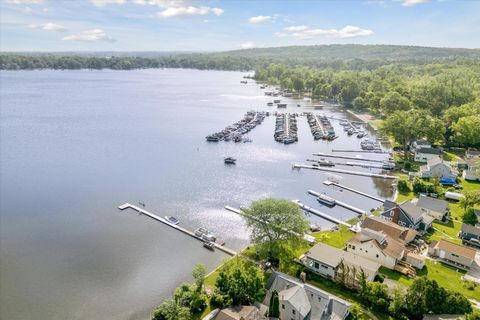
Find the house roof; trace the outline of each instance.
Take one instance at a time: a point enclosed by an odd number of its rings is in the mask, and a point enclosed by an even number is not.
[[[267,286],[268,291],[263,302],[269,304],[271,294],[275,289],[279,294],[279,298],[282,299],[282,295],[281,292],[284,292],[284,297],[288,297],[293,300],[287,300],[291,303],[304,305],[308,302],[310,313],[310,319],[334,320],[343,319],[348,315],[351,303],[309,284],[301,282],[301,281],[288,275],[274,271],[268,281]]]
[[[426,258],[424,256],[416,254],[410,251],[409,250],[406,254],[406,256],[407,256],[411,259],[417,260],[418,261],[422,261],[422,262],[426,260]]]
[[[315,260],[333,267],[336,267],[343,260],[344,263],[349,265],[354,266],[358,269],[362,268],[368,278],[376,273],[380,267],[380,264],[369,260],[353,253],[349,252],[327,245],[323,243],[318,243],[308,251],[305,255]]]
[[[431,145],[429,141],[428,143],[428,141],[424,139],[419,139],[421,140],[417,140],[413,141],[413,144],[415,144],[419,146],[426,145]]]
[[[436,165],[440,163],[443,163],[449,166],[450,166],[449,163],[443,161],[443,159],[439,157],[437,157],[427,160],[427,166],[430,167]]]
[[[423,208],[434,211],[443,213],[447,212],[448,208],[448,201],[432,198],[421,194],[416,203],[417,208],[418,207]]]
[[[384,253],[396,259],[401,259],[405,250],[405,246],[397,240],[393,239],[394,238],[388,236],[382,232],[374,231],[377,233],[382,233],[384,237],[382,242],[378,241],[376,236],[371,236],[372,234],[375,235],[370,229],[366,228],[362,228],[362,230],[349,240],[348,243],[357,243],[372,242]]]
[[[449,252],[457,254],[457,255],[471,259],[475,259],[476,251],[477,250],[460,245],[459,245],[442,239],[437,242],[435,247]]]
[[[416,220],[424,215],[424,213],[421,209],[416,206],[410,201],[407,201],[400,204],[399,203],[399,208],[409,216],[412,220],[416,221]]]
[[[212,320],[238,320],[242,319],[247,320],[261,320],[266,318],[261,315],[257,307],[253,306],[237,306],[231,307],[221,310]]]
[[[279,292],[279,301],[287,301],[301,314],[302,318],[305,318],[311,310],[311,306],[306,292],[303,286],[298,286],[296,285]]]
[[[430,154],[439,155],[442,153],[442,150],[436,148],[426,147],[422,147],[418,149],[417,148],[416,153]]]
[[[464,223],[462,225],[461,231],[465,233],[472,234],[478,236],[480,236],[480,227],[478,227]]]
[[[388,221],[380,217],[372,216],[368,217],[362,222],[361,227],[371,229],[371,230],[382,231],[387,235],[403,243],[409,243],[417,236],[418,232],[412,229],[404,227],[390,221]]]
[[[466,156],[468,156],[475,157],[480,156],[480,150],[472,150],[470,149],[466,151]]]

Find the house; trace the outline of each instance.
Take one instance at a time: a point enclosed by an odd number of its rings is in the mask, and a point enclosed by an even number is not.
[[[420,172],[419,174],[421,178],[449,178],[453,179],[457,177],[458,173],[457,169],[452,168],[451,163],[444,160],[440,158],[433,158],[435,159],[428,160],[426,165],[420,167]]]
[[[263,316],[266,310],[261,311],[257,306],[235,306],[220,310],[216,308],[201,320],[267,320],[267,317]]]
[[[347,243],[347,251],[354,253],[369,260],[374,261],[390,269],[394,269],[397,262],[403,259],[406,249],[404,245],[387,235],[382,231],[375,231],[367,228],[363,228],[358,232]]]
[[[427,163],[428,160],[436,159],[440,158],[441,154],[442,154],[442,150],[436,148],[426,147],[422,147],[420,148],[415,150],[415,161],[420,162]]]
[[[361,224],[361,228],[366,228],[377,231],[382,231],[389,236],[403,244],[407,244],[414,240],[418,233],[418,232],[414,230],[409,228],[403,227],[397,224],[377,216],[370,216],[365,218]]]
[[[353,253],[336,248],[323,243],[318,243],[303,255],[299,260],[312,272],[333,280],[338,280],[339,275],[343,272],[341,265],[342,261],[344,266],[348,266],[352,270],[354,269],[358,271],[363,270],[367,282],[373,281],[380,267],[380,264],[367,259]],[[357,285],[357,279],[353,279],[352,283],[353,287]]]
[[[472,245],[480,248],[480,227],[474,226],[464,223],[463,222],[461,230],[459,235],[462,240],[463,243],[466,244]]]
[[[449,210],[448,202],[444,200],[437,199],[423,195],[419,195],[421,196],[417,199],[412,200],[412,204],[413,203],[424,212],[436,220],[442,221],[446,217],[448,217],[450,211]]]
[[[410,201],[406,201],[400,204],[387,200],[384,203],[384,212],[381,213],[381,217],[387,220],[397,224],[401,226],[416,230],[421,234],[424,234],[431,226],[434,218],[430,216],[423,211],[418,207]]]
[[[441,261],[445,263],[464,270],[469,270],[471,266],[475,259],[476,252],[477,251],[471,248],[453,243],[443,239],[438,241],[433,241],[430,245],[428,249],[428,253],[433,257],[437,257]]]
[[[468,159],[476,159],[480,158],[480,151],[478,150],[468,149],[465,153],[465,157]]]
[[[348,316],[351,305],[351,303],[328,293],[316,287],[279,272],[273,272],[267,283],[267,293],[264,302],[265,305],[269,305],[271,296],[273,291],[277,292],[279,297],[280,315],[280,320],[303,320],[307,319],[336,320],[343,320]]]
[[[463,171],[462,175],[465,180],[476,181],[480,181],[480,173],[478,169],[480,166],[480,159],[478,158],[470,158],[465,161],[466,163],[466,167]]]
[[[465,316],[463,315],[452,315],[446,314],[436,315],[430,314],[428,315],[424,315],[423,320],[465,320]]]
[[[416,151],[417,149],[424,148],[431,148],[431,143],[426,140],[422,139],[420,140],[416,140],[410,143],[410,148],[412,151]]]

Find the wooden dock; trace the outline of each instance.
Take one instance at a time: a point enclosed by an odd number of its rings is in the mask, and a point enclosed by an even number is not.
[[[354,175],[372,177],[380,178],[385,179],[397,179],[397,177],[388,175],[365,172],[354,171],[341,169],[328,168],[322,167],[317,167],[304,164],[294,164],[293,167],[298,169],[302,168],[316,170],[330,172],[347,174]]]
[[[322,218],[333,223],[342,225],[346,226],[351,229],[352,225],[349,224],[336,218],[324,213],[310,207],[302,203],[298,200],[291,200],[295,203],[303,210]]]
[[[117,207],[119,210],[132,209],[151,218],[155,220],[163,223],[168,226],[184,233],[200,241],[204,242],[204,240],[193,232],[189,230],[179,226],[171,223],[165,219],[160,217],[137,206],[133,205],[129,203],[126,203]],[[238,255],[236,254],[238,253],[233,250],[214,242],[214,246],[218,249],[232,256]]]
[[[384,203],[385,199],[380,198],[363,192],[346,186],[342,185],[332,181],[327,180],[322,183],[328,186],[332,185],[352,192],[366,197],[377,201],[383,203]]]
[[[338,200],[331,198],[335,200],[335,204],[345,208],[354,212],[360,215],[368,214],[367,213],[367,211],[363,210],[348,204]],[[321,194],[313,190],[308,190],[308,192],[309,194],[317,197],[321,195]]]
[[[383,160],[370,159],[353,157],[339,155],[335,155],[322,153],[313,153],[312,155],[316,156],[325,157],[330,157],[335,158],[352,160],[363,161],[375,162],[379,163],[383,163]]]

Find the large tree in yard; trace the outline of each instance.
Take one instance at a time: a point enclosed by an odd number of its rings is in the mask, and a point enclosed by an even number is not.
[[[294,247],[303,242],[303,234],[308,231],[309,224],[297,204],[287,200],[270,198],[252,202],[251,207],[243,209],[248,225],[252,230],[251,237],[252,242],[258,246],[268,258],[281,259],[281,255],[288,254],[288,249]]]

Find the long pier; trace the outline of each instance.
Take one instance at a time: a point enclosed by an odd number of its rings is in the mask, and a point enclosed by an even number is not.
[[[160,217],[137,206],[133,205],[129,203],[126,203],[117,207],[119,210],[132,209],[151,218],[155,220],[163,223],[166,225],[184,233],[200,241],[204,242],[204,240],[193,232],[189,230],[169,222],[165,219]],[[218,249],[232,256],[238,255],[237,252],[233,250],[223,246],[217,243],[213,242],[214,246]]]
[[[311,155],[325,157],[330,157],[335,158],[352,160],[365,161],[381,163],[383,163],[383,160],[370,159],[353,157],[338,155],[334,155],[322,153],[314,153]]]
[[[353,206],[343,202],[339,200],[333,199],[335,200],[335,204],[345,208],[354,212],[360,215],[368,214],[367,213],[366,211]],[[308,193],[316,197],[319,197],[321,194],[313,190],[308,190]]]
[[[261,220],[259,219],[245,214],[242,210],[238,209],[232,207],[227,205],[225,208],[227,210],[235,213],[240,215],[244,217],[248,217],[254,220],[259,221]],[[304,234],[302,238],[312,244],[316,243],[315,242],[315,237],[312,236],[307,234]],[[298,235],[298,233],[292,232],[290,233],[293,234]]]
[[[349,166],[356,166],[366,168],[370,168],[383,169],[383,167],[382,165],[372,164],[360,163],[352,162],[348,162],[348,161],[343,163],[341,162],[334,162],[332,163],[336,165]],[[310,159],[306,159],[306,161],[311,162],[317,163],[319,162],[318,160]]]
[[[293,168],[298,168],[298,169],[302,168],[316,170],[330,172],[340,173],[354,175],[372,177],[380,178],[385,179],[397,179],[397,177],[388,175],[365,172],[354,171],[341,169],[328,168],[322,167],[318,167],[302,164],[295,164],[294,163]]]
[[[332,185],[352,192],[366,197],[377,201],[383,203],[384,203],[385,199],[380,198],[363,192],[346,186],[342,185],[332,181],[327,180],[322,183],[328,186]]]
[[[365,153],[371,153],[384,154],[388,154],[388,152],[380,150],[381,149],[369,150],[357,150],[339,149],[332,149],[332,152],[348,152]]]
[[[346,226],[351,229],[352,225],[345,222],[329,215],[312,208],[302,203],[298,200],[291,200],[295,203],[303,210],[322,218],[326,220],[336,224],[340,224]]]

